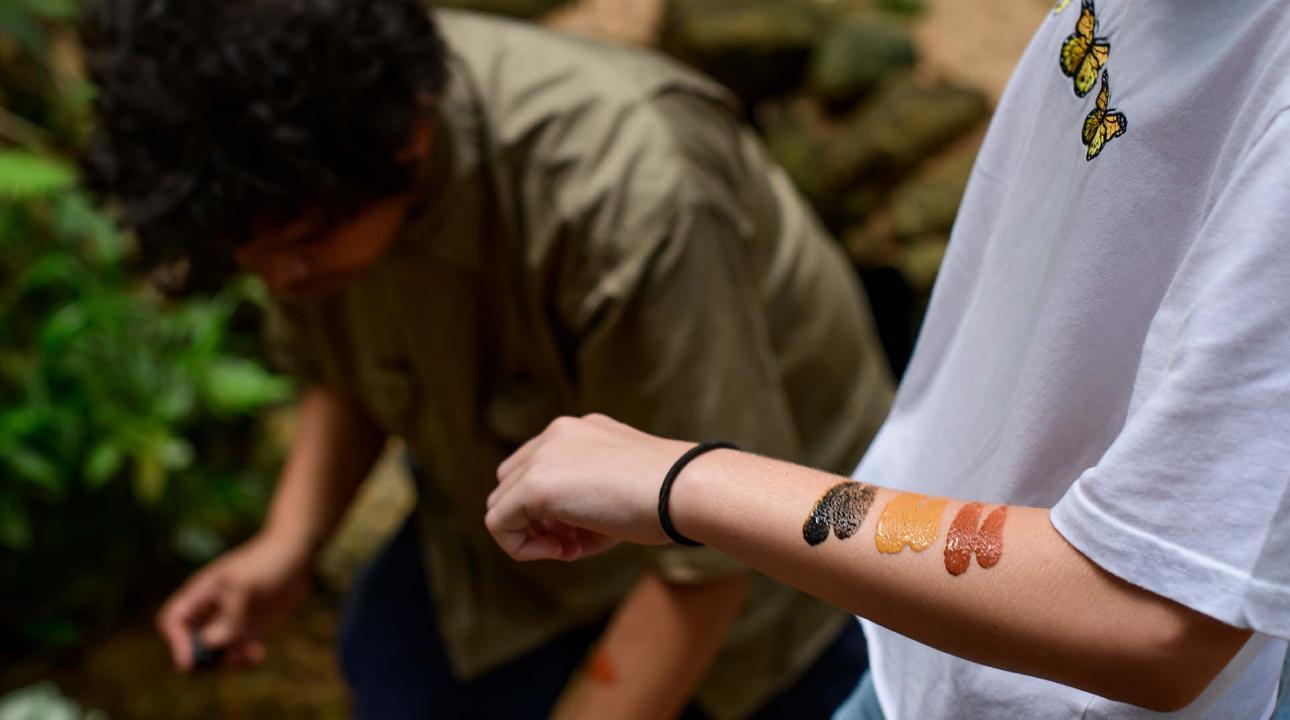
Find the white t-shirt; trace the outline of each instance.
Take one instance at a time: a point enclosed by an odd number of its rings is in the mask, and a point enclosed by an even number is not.
[[[906,490],[997,503],[1052,507],[1055,527],[1073,545],[1110,573],[1256,635],[1208,690],[1176,718],[1263,718],[1270,713],[1290,625],[1290,0],[1096,0],[1098,50],[1110,46],[1092,89],[1081,98],[1061,63],[1062,48],[1083,12],[1077,0],[1043,22],[1004,94],[973,172],[917,347],[890,418],[855,473],[857,480]],[[866,622],[877,695],[893,720],[952,718],[1138,718],[1158,715],[1061,685],[966,662]],[[1093,117],[1104,82],[1110,84],[1106,113]]]

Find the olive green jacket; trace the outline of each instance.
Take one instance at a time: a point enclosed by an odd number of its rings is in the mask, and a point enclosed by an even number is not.
[[[459,12],[436,13],[451,53],[449,86],[440,104],[431,161],[433,186],[387,257],[339,295],[317,302],[280,304],[270,325],[277,360],[308,383],[324,384],[355,397],[390,434],[404,437],[420,466],[418,514],[432,592],[449,658],[462,677],[476,676],[568,630],[609,615],[647,566],[673,582],[700,583],[739,570],[733,562],[705,548],[621,549],[572,564],[511,562],[493,542],[481,522],[499,461],[557,416],[600,412],[664,437],[731,440],[748,450],[849,474],[888,411],[891,383],[861,290],[846,259],[748,129],[727,93],[707,80],[658,56],[558,35],[538,28]],[[697,698],[717,718],[745,715],[799,676],[850,617],[759,575],[754,577],[748,601]]]

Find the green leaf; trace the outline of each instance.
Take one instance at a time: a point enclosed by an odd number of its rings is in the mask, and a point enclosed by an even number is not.
[[[31,544],[31,528],[24,504],[18,497],[11,493],[0,494],[0,546],[15,550],[23,550]]]
[[[185,440],[175,437],[167,437],[158,445],[157,456],[163,467],[167,470],[174,471],[186,469],[192,464],[194,453],[192,446]]]
[[[106,271],[123,259],[127,250],[126,238],[108,215],[95,207],[83,192],[67,193],[57,201],[54,216],[55,228],[59,236],[85,243],[91,251],[90,258],[92,262],[105,266],[101,270]]]
[[[134,493],[141,503],[148,506],[154,505],[159,501],[165,490],[166,482],[166,473],[159,458],[152,453],[145,451],[135,456],[135,471],[133,481]]]
[[[29,12],[45,19],[54,20],[72,20],[77,16],[78,10],[77,0],[19,0],[18,5]]]
[[[25,8],[20,5],[11,4],[7,1],[0,3],[0,36],[7,36],[13,39],[19,46],[30,54],[39,56],[43,54],[48,44],[48,35],[39,21]]]
[[[71,189],[77,182],[76,172],[69,164],[50,156],[17,149],[0,150],[0,196],[18,200],[49,196]]]
[[[87,486],[93,489],[102,488],[120,469],[124,460],[124,454],[120,446],[112,438],[99,443],[91,452],[86,461],[83,471]]]
[[[75,257],[67,253],[61,252],[55,252],[38,259],[28,267],[20,282],[20,286],[24,292],[41,289],[60,283],[72,285],[84,277],[85,272],[83,267]]]
[[[64,306],[47,319],[41,329],[39,342],[41,349],[47,356],[52,357],[64,352],[73,339],[86,329],[88,319],[85,305],[74,303]]]
[[[57,496],[62,496],[64,489],[63,482],[56,465],[41,454],[21,444],[13,443],[6,445],[0,453],[1,464],[8,465],[16,477]]]
[[[0,414],[0,444],[8,439],[27,435],[33,432],[40,426],[42,419],[41,413],[31,406],[23,406],[9,409]]]
[[[23,634],[43,645],[67,647],[72,645],[82,637],[82,630],[80,625],[75,621],[65,618],[53,617],[55,618],[33,618],[23,623],[21,627]]]
[[[152,409],[157,418],[170,423],[180,422],[193,411],[196,399],[194,389],[190,384],[185,382],[176,381],[158,390],[153,400]]]
[[[188,523],[178,527],[174,533],[173,544],[180,556],[192,562],[206,562],[212,559],[225,549],[225,544],[221,537],[209,527]]]
[[[272,374],[255,362],[241,358],[224,358],[211,364],[206,374],[204,388],[207,401],[214,412],[226,414],[242,414],[254,412],[267,405],[287,401],[292,395],[292,383],[286,378]]]

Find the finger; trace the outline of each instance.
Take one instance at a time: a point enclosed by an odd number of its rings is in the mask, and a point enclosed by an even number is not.
[[[558,419],[547,426],[545,430],[527,441],[500,464],[497,470],[497,475],[499,482],[503,482],[505,478],[513,475],[516,467],[527,460],[545,439],[546,435],[556,423]]]
[[[210,575],[199,575],[177,591],[158,613],[156,622],[158,630],[169,647],[174,665],[183,672],[191,671],[193,649],[189,634],[191,629],[199,624],[213,612],[217,596],[216,583]]]
[[[523,562],[542,560],[559,560],[566,559],[566,553],[570,552],[577,553],[577,548],[568,548],[556,537],[543,533],[535,533],[527,536],[524,542],[519,545],[511,555],[515,560]]]
[[[524,561],[544,559],[560,559],[563,549],[560,540],[542,531],[540,525],[535,525],[526,513],[524,503],[520,502],[519,493],[508,493],[506,497],[489,511],[485,518],[486,527],[501,549],[515,560]]]
[[[511,466],[505,474],[499,471],[498,484],[491,492],[486,502],[486,507],[490,509],[508,489],[518,485],[518,480],[524,477],[532,465],[532,454]]]
[[[252,665],[257,665],[263,663],[267,657],[267,647],[263,641],[255,640],[246,644],[245,655]]]
[[[578,529],[574,527],[554,520],[547,519],[540,522],[540,531],[554,538],[561,544],[561,551],[559,559],[567,561],[575,560],[582,555],[581,542]]]
[[[522,477],[527,471],[527,465],[523,465],[511,476],[506,478],[496,487],[491,491],[486,501],[486,512],[490,512],[499,504],[503,502],[508,494],[523,486]]]
[[[215,614],[201,630],[201,638],[208,648],[213,649],[225,648],[247,637],[247,600],[244,593],[236,591],[225,591],[221,595]]]

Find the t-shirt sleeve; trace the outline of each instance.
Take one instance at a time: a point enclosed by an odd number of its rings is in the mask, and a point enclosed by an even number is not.
[[[612,244],[622,250],[618,256],[590,264],[587,283],[570,283],[589,289],[565,297],[564,318],[578,336],[576,359],[580,409],[587,412],[600,412],[660,436],[692,440],[728,440],[746,450],[779,457],[795,458],[800,449],[789,406],[780,382],[750,260],[743,250],[738,221],[724,208],[701,201],[678,200],[672,210],[658,215],[660,221]],[[670,546],[646,551],[652,568],[669,582],[700,583],[743,569],[737,562],[711,549]]]
[[[318,318],[319,312],[314,308],[301,304],[271,301],[266,311],[263,334],[267,356],[272,366],[296,379],[302,386],[335,384],[327,354],[329,350],[328,344],[323,337]]]
[[[1134,398],[1123,430],[1097,464],[1082,474],[1052,512],[1053,524],[1064,537],[1098,565],[1129,582],[1232,625],[1275,636],[1290,637],[1290,111],[1282,111],[1246,152],[1208,214],[1200,236],[1184,257],[1148,336],[1145,356],[1164,358],[1160,381],[1141,398]],[[1125,239],[1150,243],[1149,236]]]

